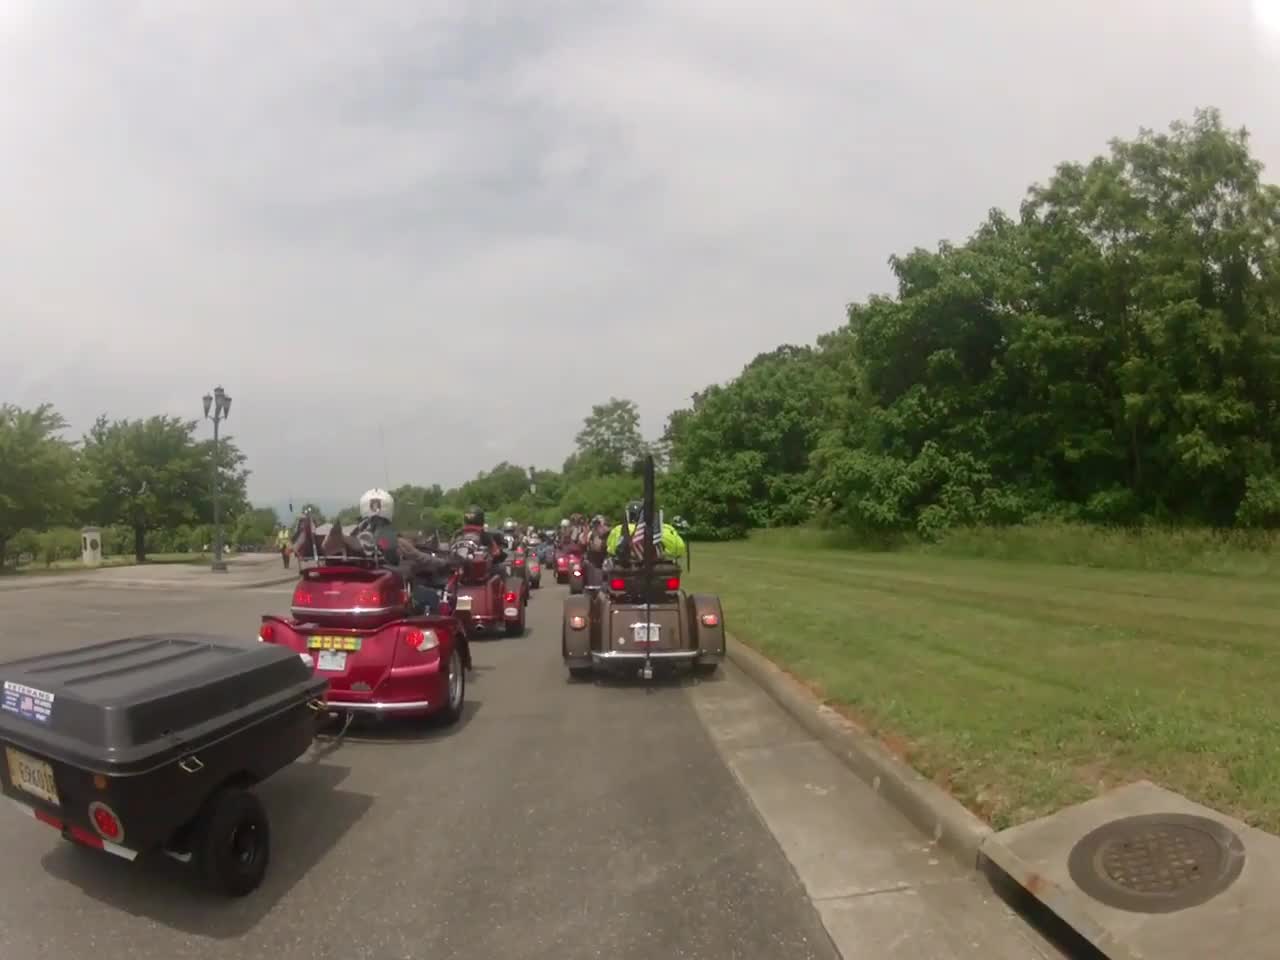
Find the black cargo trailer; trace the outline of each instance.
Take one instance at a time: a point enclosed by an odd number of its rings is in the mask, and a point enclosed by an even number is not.
[[[195,634],[164,634],[130,638],[0,664],[0,743],[5,753],[0,782],[4,795],[69,839],[133,860],[139,853],[160,849],[182,860],[194,860],[208,885],[228,895],[245,895],[260,884],[269,858],[269,828],[264,809],[249,788],[300,757],[313,741],[327,685],[298,654],[281,646]]]

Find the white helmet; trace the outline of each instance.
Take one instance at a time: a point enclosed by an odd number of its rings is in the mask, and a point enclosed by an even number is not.
[[[374,488],[364,493],[360,499],[360,514],[363,519],[378,516],[390,522],[394,515],[394,499],[390,493],[379,488]]]
[[[568,518],[561,519],[560,526],[562,528],[568,528],[570,524]]]

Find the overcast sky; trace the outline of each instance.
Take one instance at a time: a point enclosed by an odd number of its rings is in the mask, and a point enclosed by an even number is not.
[[[1160,128],[1206,104],[1253,131],[1256,155],[1280,171],[1280,11],[1270,38],[1249,0],[550,0],[201,0],[0,0],[0,401],[56,404],[79,434],[96,416],[199,415],[201,394],[220,382],[235,399],[229,427],[253,471],[249,492],[259,501],[349,500],[386,479],[377,428],[383,425],[390,482],[453,484],[503,460],[558,467],[591,404],[619,394],[639,402],[649,436],[697,389],[732,376],[758,352],[837,328],[846,302],[889,289],[888,254],[968,234],[991,206],[1015,207],[1025,188],[1065,159],[1087,159],[1143,125]]]

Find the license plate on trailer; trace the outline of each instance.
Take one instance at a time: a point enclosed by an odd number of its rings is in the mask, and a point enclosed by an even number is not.
[[[345,670],[347,656],[347,652],[328,650],[321,650],[318,655],[317,664],[317,669],[329,671],[341,671]]]
[[[656,623],[632,623],[633,638],[633,642],[640,644],[650,644],[659,642],[660,636],[661,625]]]
[[[460,611],[470,611],[472,608],[472,598],[469,596],[459,596],[457,602],[457,609]]]
[[[60,799],[58,795],[51,765],[12,748],[6,748],[7,758],[11,781],[15,787],[56,806],[60,806]]]

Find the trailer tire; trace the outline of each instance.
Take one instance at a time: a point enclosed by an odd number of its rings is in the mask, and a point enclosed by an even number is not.
[[[270,860],[270,828],[265,810],[256,795],[239,787],[223,787],[208,800],[198,831],[193,851],[203,882],[213,891],[231,897],[240,897],[249,894],[261,884]]]

